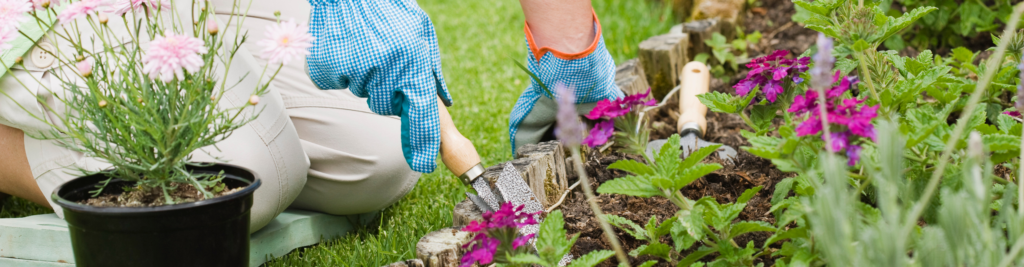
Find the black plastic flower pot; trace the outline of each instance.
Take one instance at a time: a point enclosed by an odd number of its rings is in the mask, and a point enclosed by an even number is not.
[[[230,188],[244,188],[232,194],[195,202],[153,207],[97,207],[76,203],[90,197],[89,190],[96,190],[96,185],[107,179],[103,173],[76,178],[67,182],[55,189],[51,197],[63,210],[69,229],[76,265],[84,267],[97,266],[109,267],[130,266],[249,266],[249,227],[253,193],[260,185],[260,180],[250,171],[240,167],[224,164],[215,164],[211,166],[190,168],[195,173],[224,173],[223,182]],[[122,193],[125,186],[132,186],[131,182],[114,179],[105,187],[104,193]]]

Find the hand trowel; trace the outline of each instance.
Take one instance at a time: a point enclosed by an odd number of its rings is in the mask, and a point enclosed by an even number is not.
[[[679,93],[680,112],[679,119],[677,123],[680,137],[680,145],[684,158],[697,149],[720,144],[705,141],[703,137],[707,124],[706,116],[707,108],[696,96],[709,91],[710,79],[710,74],[706,64],[694,61],[686,64],[680,73],[681,87]],[[660,139],[648,143],[645,153],[652,161],[656,155],[668,140]],[[722,145],[717,152],[720,159],[731,161],[736,157],[737,153],[735,149],[729,146]]]

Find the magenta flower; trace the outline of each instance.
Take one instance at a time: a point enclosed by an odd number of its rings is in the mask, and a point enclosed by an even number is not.
[[[858,82],[856,77],[848,77],[841,80],[838,85],[826,90],[826,114],[831,131],[829,149],[836,152],[845,150],[849,159],[848,164],[854,166],[859,159],[860,146],[854,144],[856,140],[865,138],[874,140],[876,136],[871,122],[877,115],[878,106],[863,106],[864,99],[839,99],[853,85]],[[817,100],[819,96],[817,90],[809,90],[803,95],[795,96],[792,104],[787,111],[797,116],[808,114],[807,118],[796,127],[795,131],[798,136],[816,135],[822,132],[825,126],[822,125],[820,108]],[[833,84],[841,79],[838,71],[833,78]]]
[[[158,36],[151,43],[142,58],[143,70],[151,79],[158,79],[164,82],[169,82],[175,78],[180,80],[184,80],[184,71],[191,73],[199,70],[204,63],[200,54],[206,54],[207,50],[202,40],[194,37],[170,33],[165,36]]]
[[[1007,115],[1014,117],[1020,118],[1023,116],[1021,116],[1022,114],[1018,111],[1005,111],[1001,113]],[[2,50],[2,47],[0,47],[0,50]]]
[[[783,84],[786,82],[785,78],[790,77],[791,82],[798,83],[804,82],[799,76],[800,73],[807,71],[810,58],[804,57],[797,59],[784,59],[789,52],[784,50],[776,50],[771,54],[751,60],[746,66],[752,69],[748,72],[747,77],[737,83],[733,87],[738,95],[745,96],[751,92],[756,87],[760,86],[762,92],[769,101],[773,103],[777,100],[778,96],[784,92]]]
[[[25,15],[28,12],[32,10],[32,5],[30,2],[23,0],[0,0],[0,28],[15,28],[28,19]]]
[[[510,203],[506,202],[496,211],[483,213],[483,221],[473,221],[461,230],[476,233],[471,243],[463,245],[470,250],[462,256],[460,266],[468,267],[476,263],[483,265],[495,262],[502,263],[508,263],[505,255],[527,252],[527,247],[523,247],[536,235],[519,236],[519,227],[538,224],[535,218],[541,212],[533,213],[524,213],[525,204],[515,207]]]
[[[62,12],[57,16],[61,24],[91,15],[96,13],[102,9],[105,9],[109,7],[109,3],[105,0],[80,0],[82,1],[75,2],[71,4]]]
[[[575,147],[581,144],[584,132],[584,125],[579,119],[576,111],[574,90],[558,82],[555,86],[557,97],[556,101],[558,106],[556,118],[557,124],[554,133],[557,139],[564,145],[568,147]]]
[[[614,120],[606,120],[604,121],[598,122],[595,126],[583,140],[582,143],[592,148],[605,144],[614,133]]]
[[[260,41],[258,44],[264,47],[261,56],[265,59],[267,59],[269,64],[286,64],[293,59],[303,57],[309,54],[308,49],[316,38],[308,33],[308,27],[295,23],[293,19],[289,19],[278,24],[271,25],[267,27],[265,34],[266,39]]]
[[[614,100],[600,100],[597,104],[585,117],[592,120],[604,120],[598,122],[583,141],[583,143],[591,147],[595,147],[605,144],[613,134],[614,130],[614,119],[629,114],[630,111],[637,110],[643,106],[653,106],[657,104],[656,99],[643,100],[649,97],[651,91],[649,88],[647,92],[628,95],[623,98]]]

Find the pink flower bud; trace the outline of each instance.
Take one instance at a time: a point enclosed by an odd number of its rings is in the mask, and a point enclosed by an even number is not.
[[[218,33],[219,29],[218,24],[217,24],[215,19],[211,18],[209,18],[206,23],[208,33],[212,35],[216,35]]]
[[[254,105],[254,106],[258,104],[260,100],[259,96],[255,95],[252,95],[249,100],[249,104]]]
[[[93,63],[91,59],[87,60],[85,60],[77,62],[76,66],[80,74],[84,77],[90,77],[92,73],[93,66]]]
[[[101,13],[98,15],[98,19],[99,23],[104,25],[107,24],[107,23],[109,19],[105,14]]]

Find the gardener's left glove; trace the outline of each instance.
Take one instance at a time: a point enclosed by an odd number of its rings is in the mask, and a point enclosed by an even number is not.
[[[309,0],[312,7],[310,18],[310,33],[316,37],[316,42],[307,58],[309,74],[314,83],[322,89],[350,89],[352,93],[360,97],[367,97],[370,110],[383,115],[397,115],[401,117],[402,141],[404,155],[412,170],[424,173],[432,172],[436,166],[436,158],[440,143],[440,136],[437,99],[439,95],[449,107],[452,102],[443,78],[437,40],[432,23],[427,15],[413,0],[368,1],[354,0]]]
[[[595,39],[586,50],[573,54],[566,53],[547,47],[538,47],[535,42],[528,23],[524,28],[528,50],[527,61],[527,68],[534,74],[554,93],[554,86],[559,83],[574,89],[576,98],[577,112],[581,115],[585,115],[594,107],[596,102],[605,99],[622,98],[623,94],[614,82],[615,64],[604,43],[600,24],[595,13],[594,18]],[[514,152],[519,146],[540,142],[549,134],[555,122],[556,104],[549,92],[543,89],[539,82],[531,77],[531,83],[522,94],[514,106],[510,117],[509,130],[511,144]]]

